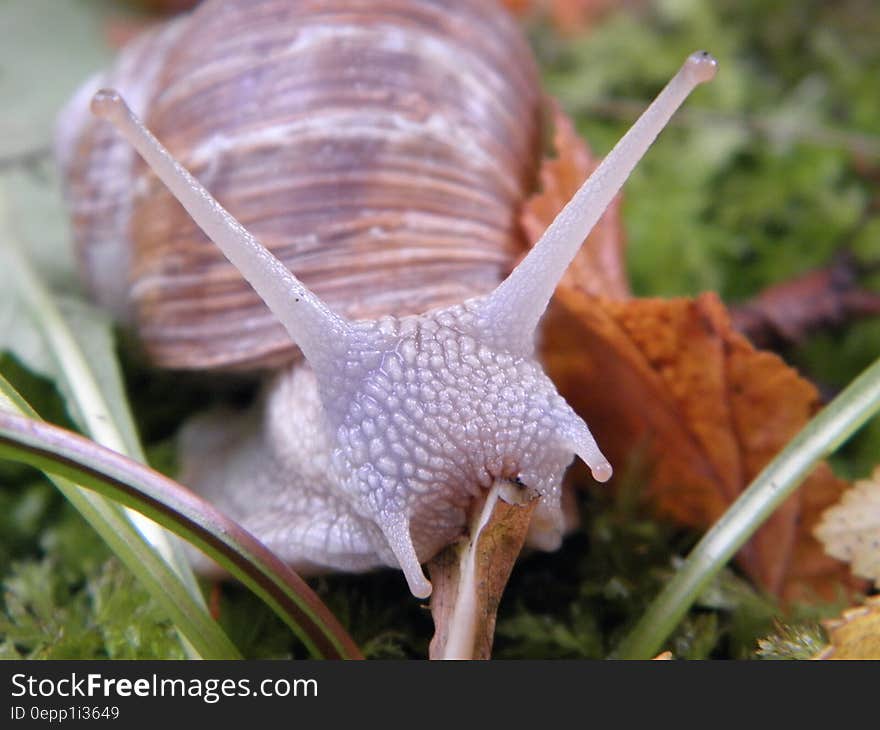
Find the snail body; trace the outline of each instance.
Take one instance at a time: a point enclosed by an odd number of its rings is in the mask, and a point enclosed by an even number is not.
[[[183,481],[207,496],[300,570],[362,570],[382,564],[401,568],[414,595],[425,598],[432,589],[419,564],[459,537],[464,528],[468,505],[495,481],[531,488],[540,497],[528,538],[538,548],[555,549],[564,527],[560,502],[560,479],[574,455],[581,456],[601,482],[612,473],[584,422],[565,402],[535,359],[534,334],[555,286],[589,231],[661,128],[694,86],[714,74],[714,60],[696,53],[509,276],[499,282],[516,240],[517,208],[535,162],[506,162],[533,148],[537,122],[515,116],[533,108],[537,91],[524,91],[523,80],[534,76],[531,61],[512,61],[513,89],[485,58],[510,62],[523,43],[501,11],[488,2],[396,0],[388,3],[279,1],[206,3],[188,19],[157,36],[177,42],[202,12],[230,13],[244,33],[256,19],[268,18],[272,39],[288,12],[337,22],[351,29],[351,38],[390,24],[397,29],[372,37],[367,49],[343,65],[326,108],[350,95],[348,69],[358,66],[353,87],[376,108],[364,103],[364,122],[351,115],[335,132],[341,140],[316,143],[341,194],[338,204],[342,228],[334,228],[332,209],[303,243],[275,243],[276,221],[263,230],[247,203],[272,198],[275,183],[255,183],[247,176],[248,159],[228,151],[228,140],[253,142],[272,159],[294,131],[321,139],[326,130],[302,119],[264,131],[253,117],[239,133],[226,138],[221,131],[204,138],[195,157],[209,183],[217,185],[219,170],[241,165],[252,187],[234,218],[176,159],[180,153],[164,148],[115,90],[98,91],[90,106],[96,115],[113,123],[214,244],[175,241],[176,234],[144,250],[171,258],[157,264],[161,273],[142,273],[151,265],[137,245],[113,261],[128,262],[133,319],[147,338],[179,309],[187,325],[197,321],[188,308],[224,311],[232,303],[248,308],[240,277],[247,281],[277,321],[286,340],[277,344],[255,305],[250,325],[228,324],[236,341],[223,346],[232,353],[221,366],[263,365],[292,357],[293,342],[306,362],[286,366],[272,379],[262,408],[246,419],[202,417],[183,433]],[[443,58],[478,63],[479,73],[444,68],[445,85],[462,89],[452,96],[461,108],[415,122],[395,107],[420,108],[419,95],[434,95],[427,87],[400,82],[402,71],[438,63],[447,30],[462,34]],[[80,140],[77,152],[66,154],[75,226],[101,173],[89,172],[89,152],[109,146],[109,125],[94,128],[100,144]],[[375,271],[387,265],[406,289],[408,275],[424,264],[415,314],[378,286],[373,303],[352,281],[382,280]],[[195,70],[193,80],[154,94],[148,119],[176,99],[197,97],[200,84],[213,88],[215,67],[235,58],[234,52]],[[340,287],[338,278],[323,296],[320,282],[306,282],[299,269],[337,275],[338,262],[366,258],[370,264],[343,275],[349,302],[336,305],[330,296]],[[214,346],[183,348],[193,359],[164,354],[166,347],[147,347],[163,365],[218,367]],[[110,211],[131,213],[141,203],[136,199],[159,186],[132,157],[123,166],[144,171],[133,192],[122,191]],[[425,51],[431,61],[389,63],[390,77],[363,71],[383,50]],[[283,186],[292,207],[308,223],[309,204],[324,205],[321,172],[311,171],[320,191]],[[342,165],[335,154],[348,148],[351,134],[363,146],[354,157],[364,168]],[[409,151],[401,156],[371,138],[379,128]],[[441,17],[442,42],[424,34],[423,17]],[[239,352],[250,335],[269,338],[254,355]],[[418,42],[404,42],[397,34],[414,23],[421,34]],[[371,171],[389,188],[379,193],[359,176]],[[212,295],[194,304],[192,290],[205,280]],[[387,252],[372,239],[376,219],[382,221],[377,238],[398,243]],[[224,328],[224,317],[200,321],[210,335]],[[484,30],[497,24],[502,42],[485,40]],[[203,115],[193,109],[168,137]],[[242,77],[245,89],[263,79],[262,73]],[[249,115],[250,104],[226,111],[227,116]],[[382,6],[374,25],[361,15]],[[488,82],[489,91],[472,93],[477,80]],[[470,237],[475,254],[456,247]],[[296,75],[308,88],[311,77],[300,68]],[[273,171],[288,172],[288,163],[280,158]],[[215,258],[213,244],[236,268]],[[357,200],[361,208],[351,211],[340,201]],[[92,83],[75,104],[111,75]],[[287,83],[288,76],[271,76],[273,85]],[[464,132],[475,124],[483,131],[470,137]],[[339,30],[342,54],[349,30]],[[304,38],[287,44],[292,53]]]

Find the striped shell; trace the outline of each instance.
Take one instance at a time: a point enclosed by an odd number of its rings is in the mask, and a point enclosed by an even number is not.
[[[207,0],[192,13],[142,37],[125,49],[113,69],[91,80],[70,103],[59,123],[58,147],[84,275],[96,298],[136,325],[151,357],[162,366],[184,368],[254,368],[279,364],[294,357],[296,350],[271,313],[124,141],[88,114],[87,100],[98,86],[118,87],[172,154],[194,173],[229,210],[335,311],[356,318],[417,313],[491,290],[509,270],[521,246],[517,214],[537,166],[540,91],[531,52],[506,10],[484,0]]]

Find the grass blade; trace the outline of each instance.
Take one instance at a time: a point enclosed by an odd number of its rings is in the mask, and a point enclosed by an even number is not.
[[[81,317],[77,332],[86,342],[76,336],[57,303],[20,249],[19,245],[8,232],[3,252],[15,284],[7,296],[20,296],[41,331],[55,365],[54,369],[71,411],[79,424],[95,441],[140,461],[145,459],[130,412],[116,361],[110,325],[91,316]],[[180,545],[153,522],[136,513],[101,504],[102,498],[90,494],[86,501],[71,498],[71,484],[60,490],[80,509],[90,506],[86,519],[111,546],[122,543],[127,546],[119,556],[131,571],[147,585],[152,596],[167,608],[173,606],[175,616],[186,610],[188,631],[178,627],[187,654],[194,658],[204,657],[187,635],[194,631],[201,637],[195,643],[206,646],[213,656],[236,657],[238,653],[209,614],[200,588]],[[0,187],[0,229],[10,231],[5,198]],[[168,566],[163,571],[154,560],[145,561],[146,551],[151,548]],[[142,548],[134,544],[139,540],[146,543]],[[169,604],[168,596],[175,596],[174,604]],[[101,367],[101,378],[96,373],[95,367]]]
[[[189,593],[185,586],[171,574],[168,565],[143,539],[118,505],[97,494],[84,490],[64,477],[48,475],[55,485],[105,541],[121,561],[135,573],[198,656],[216,659],[240,659],[239,651],[206,612],[195,610]],[[5,379],[0,376],[0,416],[4,410],[13,415],[35,419],[39,417]]]
[[[880,359],[878,359],[808,423],[764,469],[699,542],[632,631],[613,652],[613,658],[646,659],[654,656],[706,586],[779,505],[799,486],[817,463],[832,453],[880,409]]]
[[[99,360],[105,364],[103,376],[99,381],[86,355],[55,301],[27,260],[16,241],[7,241],[4,250],[17,288],[40,327],[57,365],[57,372],[79,426],[97,442],[141,462],[146,462],[128,407],[116,363],[109,332],[103,332],[96,352],[91,353],[92,361]],[[207,609],[196,579],[180,548],[154,524],[133,513],[130,517],[143,536],[169,564],[190,593],[191,603],[200,605],[207,618]],[[0,224],[6,215],[0,188]],[[99,337],[93,332],[93,341]]]
[[[301,578],[246,531],[196,495],[170,479],[128,458],[68,431],[15,414],[0,412],[0,456],[32,465],[44,471],[64,477],[139,511],[199,548],[263,599],[294,631],[314,655],[329,658],[361,658],[359,650],[335,617]]]

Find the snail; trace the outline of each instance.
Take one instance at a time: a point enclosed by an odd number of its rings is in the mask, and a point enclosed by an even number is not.
[[[715,75],[715,60],[704,52],[695,52],[512,272],[502,279],[516,245],[516,214],[534,167],[538,91],[529,49],[504,11],[485,0],[346,2],[210,1],[129,49],[113,72],[91,80],[71,103],[58,143],[80,249],[98,298],[134,320],[155,359],[171,367],[279,366],[265,390],[262,411],[237,419],[202,418],[184,429],[182,482],[204,494],[300,571],[359,571],[381,566],[400,567],[414,597],[425,598],[432,588],[420,565],[462,534],[469,504],[498,480],[540,495],[528,538],[535,547],[554,550],[562,538],[561,479],[575,454],[604,482],[612,472],[584,421],[567,405],[535,358],[535,332],[553,291],[587,234],[669,118],[695,86]],[[166,186],[208,238],[197,238],[162,186]],[[245,279],[268,309],[253,305]],[[287,90],[299,99],[280,109]],[[268,223],[256,209],[263,203],[271,212]],[[128,84],[136,71],[146,86]],[[235,269],[215,255],[214,243]],[[123,137],[148,165],[141,165]]]

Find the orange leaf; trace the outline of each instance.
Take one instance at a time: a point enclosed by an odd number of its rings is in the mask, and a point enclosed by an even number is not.
[[[619,475],[641,459],[650,499],[660,515],[683,525],[704,529],[713,523],[820,406],[817,390],[774,354],[758,351],[732,328],[728,311],[715,295],[669,300],[628,298],[619,210],[615,204],[593,231],[563,280],[545,320],[543,350],[546,368],[567,400],[585,418]],[[842,564],[826,556],[811,532],[823,509],[838,499],[846,484],[822,464],[798,492],[786,501],[739,554],[739,563],[757,584],[790,600],[833,596],[845,573]],[[545,161],[539,174],[543,190],[528,202],[521,217],[528,236],[534,242],[597,163],[577,137],[570,122],[557,109],[555,141],[559,157]]]
[[[525,15],[534,9],[534,0],[503,0],[503,4],[507,7],[509,11],[516,15]]]
[[[565,397],[586,418],[606,454],[621,474],[636,456],[645,462],[649,496],[658,513],[681,524],[703,529],[711,525],[769,461],[820,407],[817,390],[775,355],[756,350],[732,328],[726,310],[716,296],[707,293],[695,299],[611,301],[568,287],[559,291],[545,327],[544,355],[547,369]],[[822,464],[797,493],[787,500],[739,553],[739,564],[759,585],[786,598],[832,597],[845,574],[842,564],[826,556],[810,533],[823,509],[838,499],[846,484]]]

